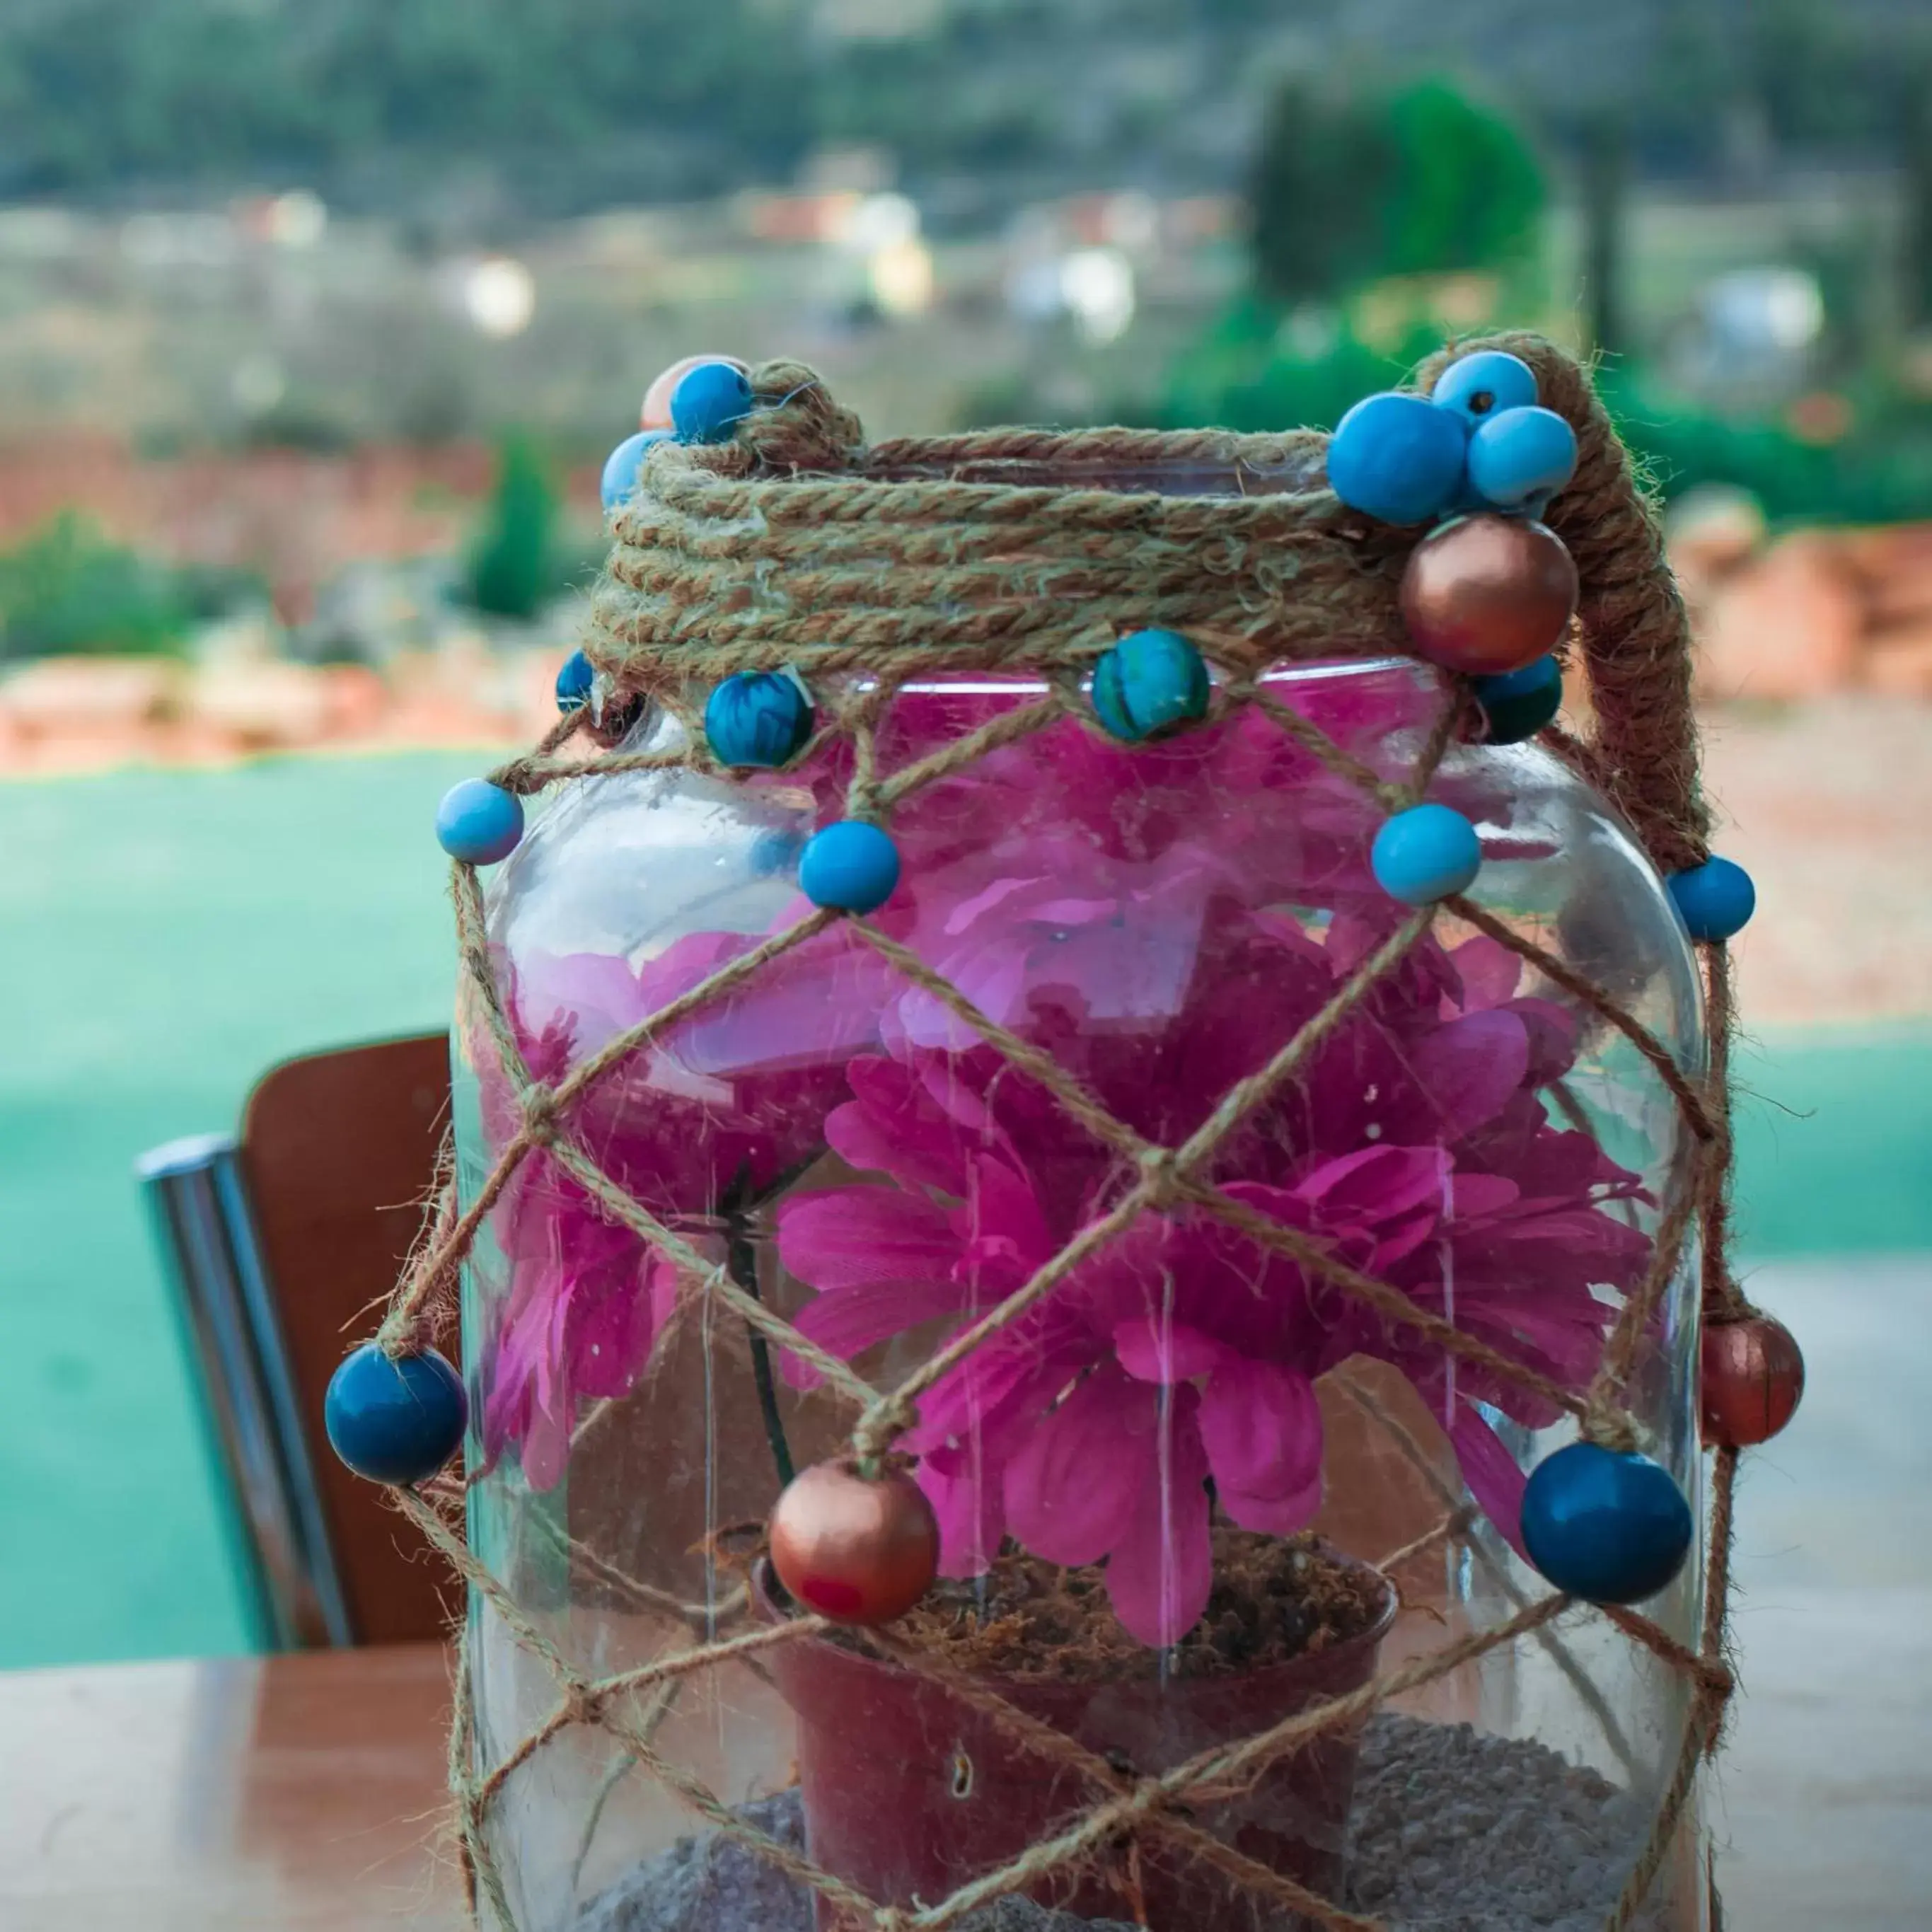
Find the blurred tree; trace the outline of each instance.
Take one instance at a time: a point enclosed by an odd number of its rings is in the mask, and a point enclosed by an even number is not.
[[[470,562],[470,600],[482,612],[513,619],[529,620],[562,587],[555,537],[559,500],[543,457],[532,438],[518,432],[506,437],[501,446],[496,481],[487,518]]]
[[[108,538],[98,528],[74,512],[64,512],[0,556],[0,659],[74,653],[154,653],[177,650],[205,600],[167,568]]]
[[[1904,316],[1908,326],[1916,329],[1932,328],[1932,63],[1923,68],[1904,122],[1900,171],[1904,204],[1901,295]]]
[[[1606,353],[1616,353],[1625,347],[1622,286],[1624,232],[1629,178],[1629,142],[1622,116],[1607,107],[1592,116],[1585,128],[1582,164],[1582,282],[1588,337],[1593,347]]]
[[[1378,278],[1503,268],[1520,262],[1533,250],[1546,194],[1541,170],[1528,145],[1511,124],[1441,82],[1424,81],[1390,93],[1334,91],[1303,78],[1286,82],[1271,101],[1251,181],[1252,237],[1257,281],[1264,293],[1280,302],[1334,300]]]

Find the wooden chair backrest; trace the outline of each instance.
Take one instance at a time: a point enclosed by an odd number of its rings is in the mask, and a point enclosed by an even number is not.
[[[328,1378],[348,1348],[372,1333],[400,1266],[416,1238],[432,1186],[450,1099],[448,1036],[438,1034],[302,1058],[272,1069],[250,1094],[242,1128],[241,1165],[352,1628],[358,1644],[400,1642],[443,1635],[460,1600],[454,1575],[376,1487],[339,1464],[328,1445],[322,1418]]]

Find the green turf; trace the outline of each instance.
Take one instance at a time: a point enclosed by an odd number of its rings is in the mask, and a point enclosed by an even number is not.
[[[0,785],[0,1665],[232,1650],[248,1641],[242,1601],[176,1336],[129,1170],[144,1148],[182,1133],[229,1126],[252,1078],[278,1058],[317,1046],[440,1024],[452,974],[441,862],[428,829],[437,796],[482,760],[454,755],[268,762],[236,770]],[[1772,1042],[1744,1057],[1743,1078],[1791,1112],[1752,1100],[1742,1113],[1742,1225],[1757,1253],[1932,1249],[1932,1028]]]

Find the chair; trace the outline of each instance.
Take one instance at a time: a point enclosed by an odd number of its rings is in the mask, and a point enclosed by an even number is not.
[[[266,1649],[401,1642],[442,1635],[459,1596],[448,1568],[375,1487],[341,1467],[328,1448],[321,1419],[327,1381],[349,1346],[365,1336],[418,1232],[435,1170],[451,1094],[446,1036],[436,1034],[302,1058],[274,1068],[248,1097],[239,1136],[202,1136],[169,1144],[142,1158],[136,1171],[152,1209],[214,1443],[232,1482],[234,1528],[250,1583],[257,1642]]]

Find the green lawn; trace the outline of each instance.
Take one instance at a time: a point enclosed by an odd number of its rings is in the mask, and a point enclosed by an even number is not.
[[[175,1330],[129,1170],[143,1149],[179,1134],[230,1125],[250,1080],[275,1058],[316,1046],[440,1024],[453,974],[441,865],[428,826],[442,790],[487,761],[484,755],[271,761],[224,772],[149,773],[0,786],[0,1665],[232,1650],[245,1643],[243,1616]],[[1932,1249],[1932,1028],[1771,1040],[1747,1054],[1741,1070],[1757,1094],[1742,1112],[1743,1226],[1756,1254]]]

